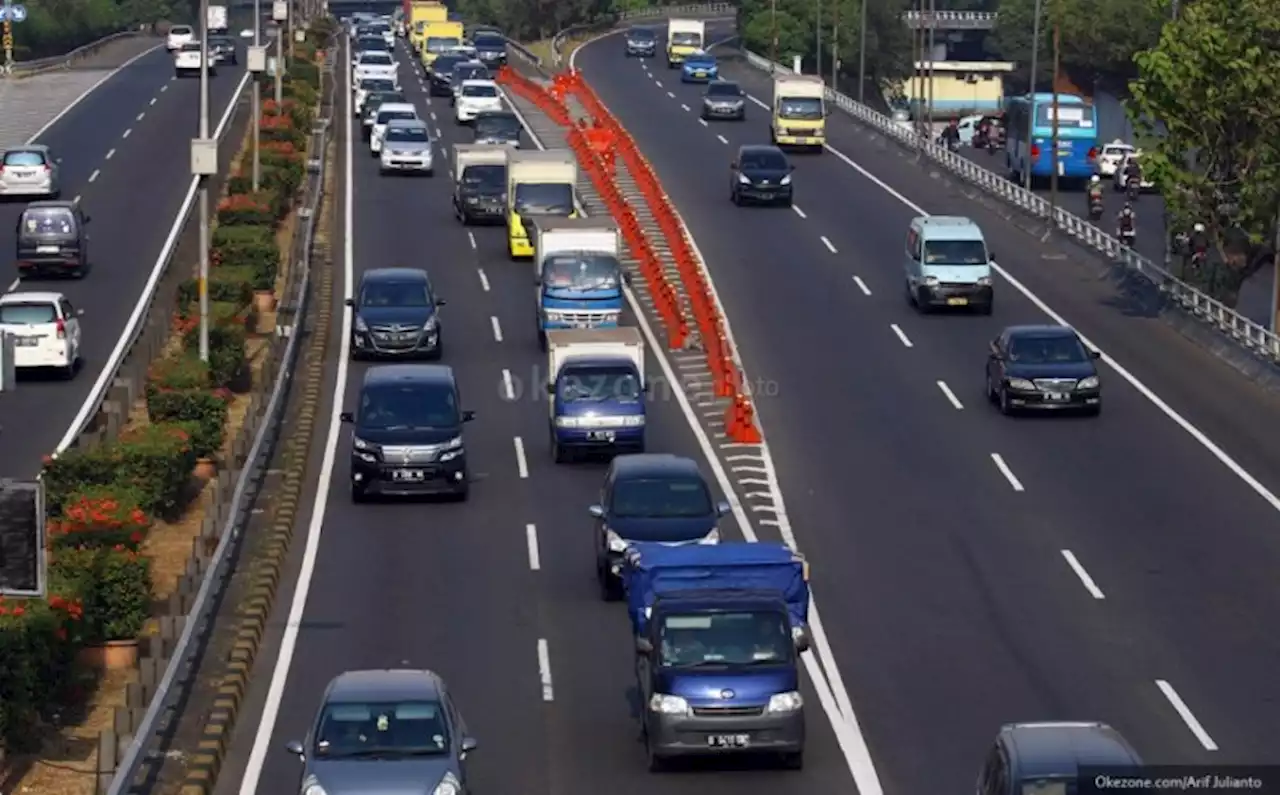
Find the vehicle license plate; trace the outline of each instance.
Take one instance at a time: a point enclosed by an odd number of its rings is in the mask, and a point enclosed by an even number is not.
[[[721,748],[746,748],[749,744],[749,735],[745,734],[715,734],[707,736],[707,743],[710,747]]]
[[[1047,392],[1047,397],[1050,401],[1061,402],[1069,400],[1070,396],[1068,393],[1058,392]]]
[[[57,254],[60,250],[58,246],[37,246],[37,253],[50,253]]]
[[[17,178],[29,178],[34,176],[35,172],[31,170],[25,169],[15,169],[13,172],[13,176]]]
[[[401,482],[418,482],[425,479],[425,474],[424,470],[404,469],[393,471],[393,480]]]
[[[596,430],[588,432],[588,439],[592,441],[608,442],[612,442],[616,439],[614,431]]]
[[[951,306],[964,306],[969,303],[967,297],[952,297],[947,299],[947,304]]]
[[[694,71],[694,76],[700,77],[704,77],[706,76],[706,72],[702,71]]]
[[[39,341],[39,337],[15,337],[15,343],[17,347],[36,347]]]

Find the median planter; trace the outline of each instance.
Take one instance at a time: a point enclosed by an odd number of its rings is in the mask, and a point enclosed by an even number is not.
[[[209,481],[216,477],[217,473],[216,462],[211,458],[198,458],[193,469],[193,476],[202,481]]]
[[[98,671],[112,671],[132,669],[136,667],[138,658],[138,644],[136,640],[118,640],[96,645],[82,647],[77,653],[77,661],[84,667]]]
[[[255,311],[260,314],[268,313],[274,311],[276,307],[276,297],[273,290],[266,290],[260,289],[253,292],[253,303]]]

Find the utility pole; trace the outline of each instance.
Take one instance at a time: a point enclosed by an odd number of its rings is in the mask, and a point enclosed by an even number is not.
[[[1059,94],[1057,84],[1057,80],[1060,67],[1060,5],[1058,0],[1053,0],[1053,27],[1052,40],[1053,52],[1052,103],[1051,174],[1050,179],[1051,187],[1050,196],[1051,220],[1055,217],[1058,204],[1059,176],[1061,165],[1059,157]]]
[[[13,46],[13,5],[11,0],[3,0],[3,23],[4,75],[12,72],[14,59]]]
[[[1033,159],[1031,152],[1035,144],[1034,134],[1035,124],[1035,97],[1037,85],[1038,55],[1040,40],[1040,25],[1042,13],[1042,0],[1036,0],[1034,13],[1032,52],[1031,56],[1029,84],[1029,96],[1026,138],[1026,145],[1027,156],[1022,175],[1025,189],[1030,191],[1032,183]]]
[[[208,280],[209,276],[210,218],[208,175],[201,175],[199,186],[199,274],[198,281],[200,324],[199,329],[199,357],[202,362],[209,362],[210,345]],[[199,18],[201,25],[200,41],[201,49],[201,66],[199,82],[199,139],[206,142],[210,140],[209,119],[209,71],[210,61],[208,35],[208,0],[201,0]],[[213,147],[216,159],[216,142]]]
[[[925,0],[918,0],[919,22],[913,34],[913,75],[914,89],[908,102],[911,106],[912,120],[917,132],[917,138],[925,138],[923,128],[925,91],[923,77],[923,67],[925,40],[925,29],[923,25],[925,6]]]
[[[260,75],[254,72],[251,76],[252,84],[252,104],[251,115],[252,137],[252,189],[255,194],[260,190],[261,182],[260,135],[261,115],[261,92]],[[260,0],[254,0],[253,9],[254,18],[253,27],[253,44],[254,52],[260,52],[261,44],[261,13]],[[255,56],[252,51],[248,57],[250,72],[253,72],[254,60]]]
[[[279,105],[283,100],[283,84],[284,60],[283,39],[286,34],[285,24],[290,17],[290,5],[289,0],[273,0],[273,19],[276,23],[276,62],[274,78],[275,82],[275,102]]]
[[[771,0],[771,41],[772,39],[770,59],[772,63],[777,63],[779,43],[777,21],[777,0]]]
[[[927,63],[928,95],[928,138],[933,139],[934,123],[934,66],[936,19],[936,0],[929,0],[928,57]]]
[[[867,6],[868,0],[860,0],[859,55],[858,83],[858,103],[864,103],[864,90],[865,84],[867,13]],[[914,45],[914,33],[913,35],[913,47]]]
[[[832,5],[832,15],[833,23],[831,57],[831,81],[830,85],[833,90],[836,90],[838,86],[838,74],[840,63],[839,30],[839,0],[833,0]]]
[[[821,29],[822,17],[822,13],[821,0],[815,0],[815,10],[814,14],[815,28],[815,69],[814,74],[821,76],[822,72],[822,33]],[[833,0],[834,3],[839,0]]]

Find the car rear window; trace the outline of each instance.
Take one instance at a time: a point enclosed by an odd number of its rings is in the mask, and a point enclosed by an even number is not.
[[[21,221],[24,231],[30,234],[71,234],[75,229],[75,219],[69,210],[61,208],[41,208],[37,209],[27,209]]]
[[[471,85],[464,86],[462,92],[465,97],[489,98],[498,97],[498,95],[495,87],[490,85]]]
[[[0,324],[13,324],[17,325],[49,323],[55,322],[57,318],[55,306],[51,303],[41,302],[22,303],[11,303],[0,305]]]
[[[192,28],[184,25],[170,27],[170,35],[192,35]]]
[[[392,61],[391,56],[382,52],[371,52],[362,56],[360,61],[361,65],[391,65]]]
[[[6,153],[4,157],[4,165],[11,166],[40,166],[45,164],[45,159],[43,153],[32,151],[12,151]]]

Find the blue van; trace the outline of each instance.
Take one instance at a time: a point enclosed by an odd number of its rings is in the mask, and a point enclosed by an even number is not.
[[[939,216],[928,217],[922,216],[912,220],[906,241],[905,277],[908,300],[922,312],[927,312],[936,307],[976,307],[980,313],[990,315],[993,309],[993,292],[991,266],[995,256],[987,249],[981,230],[976,223],[965,217]]]

